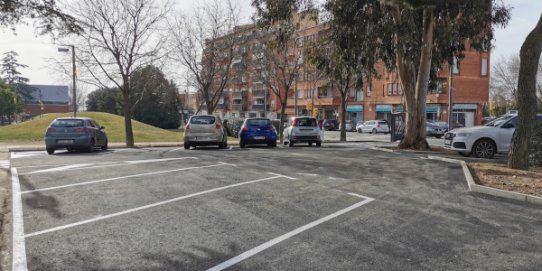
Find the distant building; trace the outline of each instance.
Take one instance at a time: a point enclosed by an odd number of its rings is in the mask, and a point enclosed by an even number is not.
[[[68,86],[52,85],[28,85],[32,98],[26,99],[25,104],[25,108],[24,112],[27,117],[31,117],[43,114],[52,113],[65,113],[69,112],[69,104],[70,98],[68,94]]]

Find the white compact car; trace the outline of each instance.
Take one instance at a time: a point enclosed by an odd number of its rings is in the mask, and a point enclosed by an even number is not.
[[[284,131],[285,138],[284,145],[289,144],[290,148],[294,146],[294,144],[303,142],[307,143],[312,146],[314,142],[319,148],[323,139],[321,135],[321,131],[318,125],[317,120],[313,117],[293,117],[290,122],[288,127]]]
[[[386,134],[390,132],[389,126],[388,125],[386,121],[382,120],[371,120],[365,122],[361,124],[358,123],[356,130],[358,133],[369,132],[374,134],[379,133],[384,133]]]
[[[482,126],[455,129],[445,134],[445,140],[444,144],[445,148],[455,151],[464,156],[468,156],[473,155],[478,158],[491,158],[497,153],[505,153],[509,151],[511,145],[517,122],[517,115],[513,114],[508,114],[494,120]],[[542,114],[537,114],[537,120],[542,121]]]

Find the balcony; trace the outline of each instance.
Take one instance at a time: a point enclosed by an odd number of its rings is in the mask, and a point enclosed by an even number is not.
[[[243,106],[241,105],[243,104],[233,104],[232,106],[232,110],[235,111],[242,111]]]
[[[242,95],[241,92],[233,92],[232,94],[232,98],[235,100],[239,100],[242,99]]]
[[[264,90],[253,90],[252,95],[253,93],[253,97],[256,97],[254,98],[258,97],[262,98],[265,97],[266,91]]]
[[[264,104],[256,104],[252,105],[252,110],[259,111],[269,111],[269,105],[265,106]],[[267,106],[267,110],[266,108]]]

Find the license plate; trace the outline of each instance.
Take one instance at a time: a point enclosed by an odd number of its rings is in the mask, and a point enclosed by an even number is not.
[[[73,144],[73,140],[58,140],[57,143],[64,144]]]
[[[444,143],[446,145],[451,145],[451,140],[445,140]]]
[[[256,136],[252,138],[254,138],[254,140],[262,140],[266,138],[263,136]]]
[[[195,140],[198,141],[210,141],[210,138],[208,137],[196,137]]]

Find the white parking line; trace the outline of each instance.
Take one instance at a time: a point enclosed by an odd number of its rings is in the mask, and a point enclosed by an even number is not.
[[[107,215],[101,216],[86,220],[53,228],[32,233],[26,235],[23,237],[27,238],[43,234],[57,231],[78,226],[114,217],[131,213],[174,202],[198,196],[227,189],[249,184],[251,184],[279,178],[286,178],[287,176],[275,174],[277,176],[270,177],[249,181],[234,184],[211,189],[175,198],[139,207]]]
[[[98,168],[109,167],[123,165],[139,164],[150,163],[163,162],[180,160],[191,159],[196,160],[200,158],[194,157],[183,157],[179,158],[172,158],[154,159],[138,160],[118,162],[111,163],[83,164],[77,164],[67,165],[59,167],[41,170],[30,172],[24,174],[31,174],[46,173],[59,171],[78,170]]]
[[[255,255],[260,252],[269,248],[277,244],[294,236],[312,228],[318,225],[328,221],[336,217],[351,211],[370,202],[375,199],[352,193],[348,193],[354,196],[363,198],[364,200],[355,204],[340,210],[325,217],[321,218],[287,233],[262,244],[243,253],[211,268],[207,269],[207,271],[215,271],[222,270],[238,263]]]
[[[21,194],[33,193],[38,192],[52,190],[61,189],[69,187],[72,187],[92,184],[106,182],[119,180],[137,177],[161,174],[188,170],[206,168],[222,166],[227,165],[232,165],[230,164],[221,162],[218,164],[210,165],[184,168],[171,170],[166,170],[153,172],[149,172],[138,174],[110,178],[92,181],[83,182],[70,184],[66,185],[51,187],[39,189],[29,190],[21,192]]]
[[[11,152],[10,157],[10,158],[14,159],[19,158],[24,158],[36,156],[42,155],[46,155],[47,153],[44,151],[26,151],[22,152]]]
[[[26,254],[24,234],[23,212],[20,188],[20,186],[17,169],[13,167],[11,171],[12,179],[12,197],[13,227],[13,232],[12,249],[13,253],[12,258],[12,270],[22,271],[27,269]]]
[[[10,167],[10,160],[0,160],[0,169],[9,169]]]

